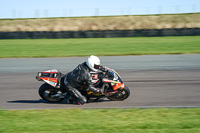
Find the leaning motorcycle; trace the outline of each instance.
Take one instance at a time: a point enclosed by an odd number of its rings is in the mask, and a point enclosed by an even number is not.
[[[87,97],[88,101],[92,101],[97,100],[102,98],[106,98],[113,101],[120,101],[124,100],[128,98],[130,94],[130,90],[129,89],[123,82],[120,76],[117,72],[112,69],[111,69],[107,72],[97,72],[91,73],[93,86],[97,87],[95,88],[100,88],[104,90],[104,93],[95,93],[91,91],[88,91],[87,87],[83,85],[83,87],[79,89],[82,94]],[[60,102],[66,99],[67,101],[71,97],[69,93],[64,88],[64,77],[66,76],[59,71],[55,69],[51,69],[53,70],[42,71],[44,72],[38,72],[36,78],[39,81],[44,81],[45,83],[41,85],[38,91],[40,97],[46,101],[51,102]]]

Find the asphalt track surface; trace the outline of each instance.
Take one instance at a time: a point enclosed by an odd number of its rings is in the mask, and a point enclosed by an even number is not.
[[[66,104],[65,102],[57,103],[48,103],[41,99],[38,94],[38,87],[44,83],[36,80],[35,77],[38,71],[42,71],[56,68],[65,74],[75,68],[80,63],[85,61],[87,57],[77,57],[55,58],[28,58],[14,59],[16,58],[8,59],[0,59],[0,109],[47,109],[80,108],[146,108],[169,107],[200,107],[200,54],[189,54],[187,55],[154,55],[132,56],[116,56],[100,57],[102,64],[118,71],[126,85],[130,88],[131,94],[129,98],[123,101],[110,101],[107,99],[99,100],[98,102],[88,103],[82,106],[70,104]]]

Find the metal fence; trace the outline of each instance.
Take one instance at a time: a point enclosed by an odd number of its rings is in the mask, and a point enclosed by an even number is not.
[[[16,9],[5,11],[0,11],[0,19],[6,19],[25,18],[39,18],[58,17],[73,17],[92,16],[105,16],[124,15],[139,15],[158,14],[167,14],[186,13],[193,13],[200,12],[200,5],[186,5],[184,6],[168,6],[148,7],[131,7],[119,8],[103,8],[83,9],[55,9],[35,10],[16,10]]]

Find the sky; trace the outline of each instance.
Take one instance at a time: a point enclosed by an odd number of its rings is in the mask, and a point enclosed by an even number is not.
[[[0,0],[0,18],[31,18],[54,17],[67,17],[90,16],[99,16],[120,15],[135,15],[158,14],[162,14],[183,13],[200,12],[200,0]]]

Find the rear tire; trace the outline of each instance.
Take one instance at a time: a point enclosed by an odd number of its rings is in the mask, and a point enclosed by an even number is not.
[[[130,94],[130,90],[126,85],[122,90],[118,90],[120,91],[111,96],[107,97],[109,99],[113,101],[122,101],[128,98]]]
[[[57,94],[60,90],[57,89],[46,83],[45,83],[41,85],[38,91],[39,94],[41,98],[45,100],[46,101],[55,103],[56,102],[60,102],[65,99],[63,98],[54,98],[50,96],[53,95]]]

